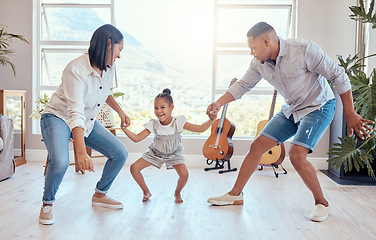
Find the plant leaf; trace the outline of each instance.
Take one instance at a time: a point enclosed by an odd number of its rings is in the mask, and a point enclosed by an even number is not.
[[[362,144],[357,148],[357,140],[355,136],[351,137],[345,136],[339,137],[340,143],[334,143],[332,148],[330,148],[328,153],[331,157],[326,162],[331,162],[336,169],[337,169],[343,165],[345,172],[351,171],[354,167],[358,171],[359,171],[367,166],[369,176],[370,176],[376,179],[371,164],[373,160],[373,156],[367,148],[371,145],[375,143],[376,134],[373,133],[369,138],[364,139]]]

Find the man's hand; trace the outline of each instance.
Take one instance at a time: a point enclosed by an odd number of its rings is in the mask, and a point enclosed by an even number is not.
[[[209,113],[207,113],[208,116],[210,120],[216,120],[217,118],[217,114]]]
[[[219,103],[218,102],[214,102],[210,104],[207,109],[206,114],[210,117],[208,118],[212,119],[211,116],[216,118],[219,111],[221,107]]]
[[[347,123],[347,127],[349,130],[350,137],[352,137],[354,133],[359,136],[363,141],[364,137],[364,136],[369,137],[370,137],[370,134],[368,133],[373,131],[371,127],[365,123],[374,124],[374,122],[370,120],[362,118],[360,115],[354,112],[354,113],[349,116],[346,115]]]

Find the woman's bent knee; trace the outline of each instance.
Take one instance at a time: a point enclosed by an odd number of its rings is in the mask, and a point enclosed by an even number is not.
[[[115,160],[119,162],[120,164],[124,165],[128,157],[128,150],[124,147],[125,148],[118,149],[116,156],[114,159]]]

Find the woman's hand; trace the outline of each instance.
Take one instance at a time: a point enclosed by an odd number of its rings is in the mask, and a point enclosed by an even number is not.
[[[95,172],[94,169],[94,165],[92,160],[88,155],[87,153],[81,153],[83,154],[77,153],[76,158],[79,170],[89,170],[91,172]]]
[[[119,113],[120,120],[121,118],[121,123],[120,127],[123,129],[129,127],[131,123],[130,119],[128,115],[124,113],[120,114]]]

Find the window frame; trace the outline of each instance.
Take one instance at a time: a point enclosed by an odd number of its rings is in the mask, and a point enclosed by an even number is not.
[[[32,97],[33,103],[32,108],[36,110],[36,104],[35,102],[42,91],[56,91],[57,86],[44,85],[42,81],[42,69],[44,64],[46,64],[45,60],[45,53],[81,53],[87,51],[90,41],[64,41],[42,40],[42,19],[43,17],[46,24],[46,29],[49,35],[48,19],[46,18],[46,14],[42,14],[49,8],[94,8],[109,9],[110,13],[110,20],[112,25],[115,25],[114,6],[114,0],[112,0],[108,3],[94,3],[89,4],[85,3],[43,3],[43,0],[35,0],[35,8],[34,13],[36,14],[35,23],[33,26],[33,31],[35,34],[33,46],[33,69],[35,70],[33,74],[33,92]],[[39,122],[38,120],[33,119],[32,124],[32,133],[40,133]],[[46,67],[47,75],[49,75],[47,65]]]
[[[232,42],[222,43],[218,42],[217,38],[218,26],[218,14],[220,9],[253,9],[257,8],[264,9],[266,8],[271,9],[276,9],[285,8],[289,10],[290,20],[288,23],[288,33],[290,28],[292,29],[291,35],[294,39],[296,36],[296,0],[291,0],[291,4],[282,2],[280,3],[273,3],[267,4],[254,2],[256,3],[243,4],[245,3],[237,4],[230,0],[214,0],[214,16],[213,47],[212,70],[212,101],[216,101],[216,96],[224,94],[227,90],[227,88],[220,88],[216,87],[217,79],[217,62],[218,56],[223,55],[250,55],[250,50],[243,50],[248,48],[247,43],[230,43]],[[274,89],[258,89],[254,88],[245,94],[248,95],[268,95],[272,96],[274,92]],[[230,48],[233,50],[227,50],[224,48]],[[286,38],[289,36],[283,36]],[[244,68],[244,73],[246,70]]]
[[[58,88],[55,86],[42,85],[42,76],[43,54],[50,52],[65,52],[70,53],[80,51],[86,51],[89,45],[89,41],[47,41],[41,39],[42,29],[42,9],[46,9],[54,7],[81,8],[110,8],[111,24],[115,25],[115,0],[110,0],[110,3],[97,3],[93,4],[79,3],[74,4],[70,3],[42,3],[44,0],[33,0],[36,2],[35,9],[36,17],[33,31],[35,34],[33,48],[33,69],[37,70],[33,72],[33,92],[32,96],[33,102],[33,109],[36,109],[35,102],[42,91],[53,91]],[[218,42],[218,14],[220,9],[245,9],[264,8],[288,8],[290,17],[288,28],[292,30],[291,34],[292,38],[296,38],[296,32],[297,26],[296,21],[297,17],[296,8],[297,0],[291,0],[287,3],[283,1],[268,4],[263,2],[258,3],[253,1],[246,1],[250,3],[234,3],[237,1],[225,0],[213,0],[214,7],[213,36],[212,61],[211,101],[216,101],[216,96],[224,94],[228,88],[220,88],[216,86],[217,82],[217,60],[219,55],[249,55],[250,51],[246,43],[230,43],[232,42],[222,43]],[[273,95],[274,89],[253,89],[245,95]],[[32,129],[33,133],[40,133],[39,125],[37,120],[33,120],[32,125]],[[199,135],[183,135],[187,137],[203,138]],[[249,139],[249,136],[236,136],[240,139],[245,138]],[[225,49],[230,47],[231,50]],[[114,83],[117,83],[116,78]]]

